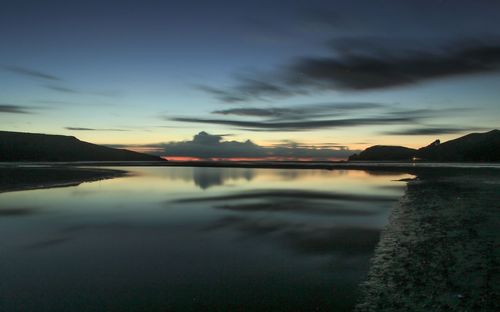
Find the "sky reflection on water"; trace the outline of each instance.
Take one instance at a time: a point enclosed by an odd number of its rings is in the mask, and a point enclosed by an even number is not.
[[[406,174],[371,172],[352,170],[286,170],[235,168],[130,167],[133,176],[82,184],[76,187],[23,191],[0,194],[0,309],[8,312],[22,306],[28,310],[49,311],[102,309],[107,310],[206,310],[263,309],[296,310],[327,309],[350,310],[356,302],[358,284],[363,281],[381,230],[387,221],[390,210],[404,191],[405,184],[394,180],[412,177]]]

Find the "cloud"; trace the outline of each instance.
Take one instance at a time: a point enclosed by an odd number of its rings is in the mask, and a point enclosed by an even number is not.
[[[301,143],[291,140],[279,140],[278,143],[273,144],[272,146],[274,147],[278,147],[297,148],[297,147],[304,148],[333,148],[346,149],[349,148],[345,145],[340,144],[332,142],[330,143],[315,143],[314,145]]]
[[[249,116],[268,117],[270,116],[275,117],[279,117],[281,116],[296,113],[290,109],[282,108],[234,108],[230,109],[213,111],[212,114],[230,115]]]
[[[217,159],[247,159],[280,160],[298,160],[302,159],[313,160],[319,160],[345,159],[350,155],[360,151],[354,150],[350,150],[345,147],[330,147],[320,148],[309,146],[301,146],[301,144],[294,146],[261,146],[256,144],[249,140],[243,142],[235,141],[224,141],[222,135],[213,135],[203,131],[194,136],[192,140],[164,143],[144,145],[139,147],[148,149],[159,155],[169,157],[182,157],[202,159],[206,160]],[[111,145],[114,147],[131,148],[124,146]]]
[[[125,149],[147,154],[154,155],[163,156],[164,154],[164,149],[163,144],[159,143],[160,144],[104,144],[104,146],[120,149]]]
[[[468,112],[472,109],[463,107],[438,109],[421,108],[417,109],[399,109],[391,105],[366,102],[353,102],[351,103],[328,103],[272,108],[235,108],[213,111],[212,114],[241,116],[241,119],[202,118],[193,117],[162,117],[165,119],[180,122],[221,125],[230,126],[241,130],[254,131],[305,131],[328,128],[339,128],[380,125],[399,125],[403,126],[409,123],[418,123],[424,120],[436,119],[440,117],[454,115],[464,112]]]
[[[60,78],[50,74],[45,73],[32,69],[16,66],[3,66],[4,69],[14,73],[30,77],[46,79],[46,80],[59,81],[62,79]]]
[[[453,134],[474,131],[482,131],[486,128],[472,127],[422,127],[420,128],[414,128],[383,132],[383,134],[392,135],[434,135],[449,134]]]
[[[66,87],[51,85],[47,85],[46,88],[48,88],[48,89],[64,93],[74,93],[72,94],[81,93],[75,89],[74,89]]]
[[[245,97],[239,96],[233,94],[232,95],[230,91],[226,91],[211,87],[202,85],[197,85],[196,88],[205,92],[223,101],[228,103],[241,102],[245,101],[247,99]]]
[[[35,78],[39,78],[51,81],[55,83],[63,81],[63,79],[59,77],[33,69],[22,67],[5,65],[1,67],[6,70],[11,72],[29,77]],[[44,86],[50,90],[68,94],[87,94],[100,96],[111,97],[119,96],[119,92],[111,90],[89,91],[84,91],[68,87],[63,86],[56,84],[49,84]]]
[[[61,93],[72,94],[86,94],[96,96],[111,97],[115,97],[119,95],[120,93],[116,91],[110,90],[93,91],[89,91],[81,90],[63,86],[57,85],[46,85],[45,87],[50,90],[56,91]]]
[[[63,129],[74,131],[128,131],[130,130],[123,129],[105,128],[94,128],[76,127],[66,127]]]
[[[4,104],[0,104],[0,114],[3,113],[23,114],[32,114],[32,112],[28,110],[32,109],[29,107],[16,105]]]
[[[242,129],[256,131],[300,131],[327,128],[335,128],[361,126],[372,125],[404,124],[412,122],[416,122],[418,118],[414,117],[368,117],[364,118],[327,119],[316,120],[296,121],[257,121],[235,120],[214,119],[192,118],[171,118],[167,120],[183,122],[206,124],[212,124],[232,126]]]
[[[65,105],[76,105],[76,103],[71,102],[67,101],[53,100],[36,100],[32,102],[34,102],[44,104],[48,104]]]
[[[200,132],[199,134],[195,135],[191,141],[173,142],[168,143],[164,145],[166,156],[189,157],[194,157],[203,159],[218,158],[258,158],[266,156],[263,148],[250,141],[243,142],[231,141],[222,141],[222,137],[218,135],[212,135],[205,132]]]
[[[236,108],[212,111],[212,114],[245,116],[254,117],[271,117],[275,119],[286,120],[294,120],[337,115],[351,111],[362,110],[366,110],[385,107],[385,105],[377,103],[363,102],[355,102],[349,103],[323,103],[302,105],[290,106],[292,107],[260,108],[255,107],[247,108]]]
[[[258,99],[284,97],[321,90],[339,90],[356,91],[388,88],[421,83],[429,80],[454,76],[493,72],[500,70],[500,43],[485,43],[477,41],[459,44],[438,50],[413,50],[393,49],[389,50],[369,44],[363,49],[358,44],[354,50],[343,47],[332,52],[332,56],[320,57],[303,57],[273,71],[263,74],[246,75],[235,77],[235,83],[231,88],[221,89],[210,87],[203,88],[223,102],[241,102]]]

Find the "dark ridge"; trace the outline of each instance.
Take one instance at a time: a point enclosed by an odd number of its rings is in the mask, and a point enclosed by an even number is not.
[[[463,136],[459,138],[442,143],[438,140],[425,147],[421,148],[417,150],[399,146],[376,146],[370,147],[363,151],[359,155],[355,154],[349,157],[349,161],[396,161],[407,161],[415,158],[424,161],[453,162],[500,162],[500,130],[494,130],[483,133],[474,133]]]
[[[102,146],[82,141],[72,136],[53,135],[0,131],[0,161],[6,162],[21,161],[48,161],[52,162],[67,161],[164,161],[159,157],[140,153],[122,149],[116,149]]]
[[[425,160],[440,161],[475,161],[479,162],[488,161],[492,161],[496,162],[500,161],[500,130],[494,130],[484,133],[474,133],[452,140],[440,144],[438,140],[428,146],[421,148],[417,151],[417,157]]]
[[[359,154],[355,154],[349,157],[350,161],[354,160],[358,160],[389,161],[407,161],[412,159],[416,153],[415,149],[408,148],[400,146],[389,146],[378,145],[367,148]]]

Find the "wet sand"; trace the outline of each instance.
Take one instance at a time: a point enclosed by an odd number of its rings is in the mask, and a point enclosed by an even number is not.
[[[500,172],[494,170],[434,172],[429,170],[418,173],[418,180],[409,182],[406,193],[392,213],[389,224],[383,233],[373,258],[367,282],[362,287],[362,299],[356,310],[361,311],[500,311]]]

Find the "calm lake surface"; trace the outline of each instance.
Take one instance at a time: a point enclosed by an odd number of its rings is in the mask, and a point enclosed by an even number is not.
[[[20,191],[0,194],[0,311],[228,311],[255,310],[304,311],[350,311],[356,303],[359,284],[366,279],[369,263],[392,208],[404,193],[405,182],[395,180],[413,177],[407,174],[372,172],[357,170],[313,170],[165,167],[118,167],[131,172],[131,176],[83,184],[73,187]]]

